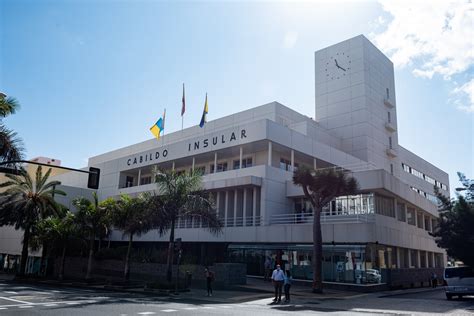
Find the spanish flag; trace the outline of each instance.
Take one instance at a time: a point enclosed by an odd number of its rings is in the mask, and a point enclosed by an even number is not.
[[[202,128],[206,122],[206,116],[208,112],[208,107],[207,94],[206,92],[206,96],[205,103],[202,116],[199,126]]]
[[[160,138],[160,134],[164,129],[164,121],[161,117],[150,129],[150,130],[152,133],[157,139],[158,141]]]

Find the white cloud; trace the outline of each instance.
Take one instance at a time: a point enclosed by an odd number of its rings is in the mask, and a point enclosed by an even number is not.
[[[288,31],[287,33],[286,31],[283,41],[283,47],[289,49],[293,48],[295,45],[297,41],[298,37],[298,33],[293,31]]]
[[[403,0],[397,1],[379,0],[383,8],[392,18],[389,22],[385,22],[386,28],[381,33],[375,34],[373,38],[376,45],[383,51],[389,55],[396,67],[411,67],[415,76],[431,79],[434,75],[441,75],[446,81],[451,81],[452,77],[467,72],[474,63],[474,47],[473,43],[474,33],[473,13],[474,7],[471,1],[425,1],[415,0],[407,1]],[[452,91],[459,95],[466,93],[471,95],[470,105],[462,109],[474,107],[472,99],[472,91],[465,92],[472,86],[467,85],[459,86]],[[384,20],[379,18],[379,25]]]
[[[456,88],[453,90],[453,94],[457,95],[461,98],[467,98],[470,104],[466,105],[460,102],[457,102],[458,108],[465,111],[470,112],[474,112],[474,79],[471,79],[471,80],[467,82],[461,86]],[[460,101],[458,98],[456,101]]]

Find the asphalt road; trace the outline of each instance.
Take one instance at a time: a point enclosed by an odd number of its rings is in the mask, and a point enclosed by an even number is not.
[[[381,294],[366,294],[358,295],[345,299],[316,299],[306,296],[294,297],[292,304],[271,304],[271,296],[264,294],[241,293],[227,292],[216,292],[214,297],[209,299],[199,293],[194,297],[158,297],[141,294],[113,292],[107,291],[35,285],[22,285],[3,281],[0,285],[0,315],[115,315],[119,316],[138,315],[253,315],[310,315],[331,313],[331,315],[411,315],[415,314],[474,315],[474,297],[461,300],[447,301],[442,290],[438,290],[418,293],[395,292],[393,296],[378,297]]]

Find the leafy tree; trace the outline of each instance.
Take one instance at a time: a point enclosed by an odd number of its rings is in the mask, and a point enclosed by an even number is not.
[[[314,210],[313,223],[313,282],[312,287],[314,293],[322,293],[323,286],[322,283],[322,246],[321,215],[322,209],[332,200],[338,196],[354,194],[358,189],[357,181],[352,177],[348,177],[344,172],[331,169],[312,170],[304,167],[300,167],[295,172],[293,178],[294,184],[302,187],[305,196],[310,202]]]
[[[110,204],[109,206],[113,211],[111,215],[113,226],[122,231],[124,236],[128,236],[129,240],[125,259],[124,276],[125,280],[129,280],[130,268],[130,260],[133,238],[135,236],[139,236],[148,232],[152,227],[153,222],[150,217],[149,199],[149,195],[145,194],[138,195],[137,197],[131,197],[125,194],[120,196],[120,200],[116,201],[110,198],[102,203]]]
[[[108,202],[103,203],[99,203],[97,194],[93,191],[93,201],[83,197],[75,198],[72,203],[77,208],[76,221],[81,230],[84,232],[89,243],[89,252],[86,279],[91,279],[92,262],[94,251],[94,243],[97,236],[104,230],[108,231],[110,227],[110,210]]]
[[[35,182],[30,176],[22,167],[19,171],[19,175],[5,174],[9,181],[0,184],[0,188],[7,188],[4,192],[0,193],[0,226],[9,225],[14,225],[15,229],[23,229],[24,231],[19,275],[24,275],[28,256],[28,250],[31,233],[32,228],[36,225],[38,221],[52,215],[58,215],[61,211],[60,207],[54,200],[54,195],[67,195],[63,191],[55,189],[57,185],[61,185],[59,181],[48,181],[51,172],[51,168],[43,175],[41,165],[36,170]]]
[[[18,138],[16,133],[6,127],[3,123],[2,119],[10,115],[15,113],[19,108],[19,103],[15,99],[10,97],[6,98],[3,94],[0,93],[0,162],[19,160],[23,159],[23,146],[22,141]]]
[[[64,213],[59,216],[51,216],[39,221],[35,228],[32,240],[32,248],[38,248],[42,245],[44,249],[48,248],[48,253],[47,257],[49,257],[53,251],[57,253],[60,252],[60,263],[58,277],[62,281],[64,274],[64,268],[65,258],[68,244],[74,237],[78,236],[78,232],[74,214],[65,208]]]
[[[199,172],[185,173],[178,173],[174,171],[162,171],[156,168],[154,168],[154,175],[159,191],[157,195],[151,197],[151,206],[153,213],[154,224],[161,236],[169,231],[169,244],[167,258],[167,280],[171,283],[174,244],[175,236],[175,225],[180,217],[182,218],[193,217],[198,218],[205,223],[208,230],[212,233],[217,235],[221,232],[222,224],[217,216],[215,206],[209,194],[202,189],[202,178]]]
[[[447,254],[474,268],[474,203],[466,198],[474,196],[474,187],[472,184],[472,180],[468,180],[463,174],[458,173],[460,180],[463,185],[464,189],[459,191],[466,191],[466,197],[458,195],[457,200],[451,200],[439,192],[438,188],[435,186],[435,193],[439,200],[439,211],[440,217],[437,225],[432,233],[438,246],[447,250]]]

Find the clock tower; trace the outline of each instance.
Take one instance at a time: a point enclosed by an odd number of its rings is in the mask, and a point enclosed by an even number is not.
[[[398,144],[396,107],[393,63],[362,34],[350,39],[315,52],[315,119],[331,133],[341,138],[341,149],[346,152],[367,162],[376,168],[382,168],[394,174],[399,174],[399,167],[397,150]]]

